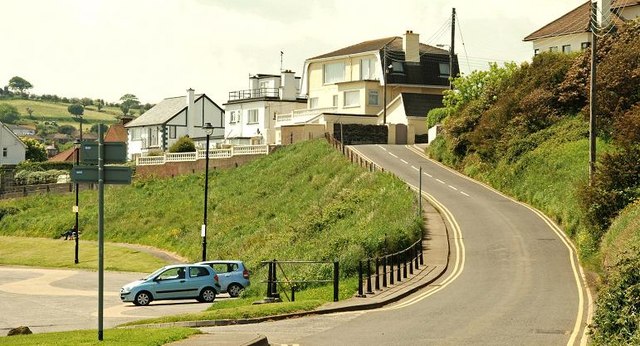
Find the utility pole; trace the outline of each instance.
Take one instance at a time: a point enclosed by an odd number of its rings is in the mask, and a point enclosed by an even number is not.
[[[597,37],[595,31],[597,30],[593,22],[593,18],[597,18],[597,3],[592,1],[591,6],[590,28],[591,34],[591,65],[590,84],[589,107],[590,122],[589,139],[590,146],[589,147],[590,158],[589,163],[589,185],[592,186],[594,182],[596,155],[596,100],[595,96],[596,92],[596,68],[597,58],[596,54],[597,46]]]
[[[387,46],[386,43],[383,49],[383,83],[384,81],[383,96],[384,101],[383,104],[383,125],[386,125],[387,107],[387,69],[388,71],[387,62],[387,55],[386,50]]]
[[[450,73],[449,78],[450,88],[452,91],[453,87],[453,86],[452,82],[454,77],[454,58],[455,50],[454,52],[455,42],[455,27],[456,9],[452,7],[452,14],[451,35],[451,39],[449,53],[449,65]]]

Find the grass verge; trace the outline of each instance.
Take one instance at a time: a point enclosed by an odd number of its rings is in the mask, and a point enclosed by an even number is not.
[[[0,337],[0,344],[5,345],[95,345],[147,345],[151,346],[162,345],[172,342],[184,339],[192,335],[201,333],[197,330],[188,328],[155,328],[151,329],[142,328],[138,329],[108,329],[104,330],[103,341],[98,341],[97,336],[97,330],[85,330],[24,335]]]

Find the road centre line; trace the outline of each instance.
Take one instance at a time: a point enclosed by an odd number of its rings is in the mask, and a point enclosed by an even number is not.
[[[458,189],[451,185],[448,185],[448,187],[456,191],[458,190]]]
[[[377,146],[376,144],[376,146],[385,151],[387,151],[387,149],[382,146],[378,144]]]
[[[419,169],[414,166],[412,166],[410,167],[417,171],[419,171]]]
[[[441,180],[436,178],[436,182],[437,181],[442,184],[445,184],[445,182]]]
[[[428,176],[429,177],[434,177],[432,175],[425,172],[424,175]]]
[[[389,153],[390,155],[396,158],[398,158],[398,156],[390,152]]]
[[[462,191],[461,190],[461,194],[465,195],[465,196],[469,197],[471,196],[466,193]]]
[[[400,161],[406,164],[410,164],[408,162],[402,159],[400,159]]]

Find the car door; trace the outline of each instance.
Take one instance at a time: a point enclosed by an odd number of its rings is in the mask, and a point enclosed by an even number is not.
[[[228,264],[226,263],[211,263],[210,265],[216,274],[218,275],[219,283],[221,287],[221,291],[226,292],[228,284],[232,282],[231,278],[231,274],[228,269]]]
[[[186,267],[174,267],[168,269],[161,273],[154,279],[155,285],[154,284],[155,290],[154,297],[157,299],[170,299],[190,297],[198,295],[192,291],[198,290],[191,287],[190,286],[186,277],[185,271]]]

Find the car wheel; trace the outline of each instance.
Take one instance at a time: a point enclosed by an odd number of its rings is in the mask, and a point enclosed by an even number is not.
[[[149,304],[152,300],[152,296],[147,292],[145,291],[144,291],[137,293],[133,301],[135,305],[140,306],[145,306]]]
[[[242,292],[244,288],[239,284],[235,283],[231,284],[230,284],[227,289],[228,294],[232,297],[238,297]]]
[[[199,299],[198,299],[200,302],[209,303],[214,301],[216,296],[216,291],[212,288],[208,287],[206,288],[205,288],[201,291]]]

